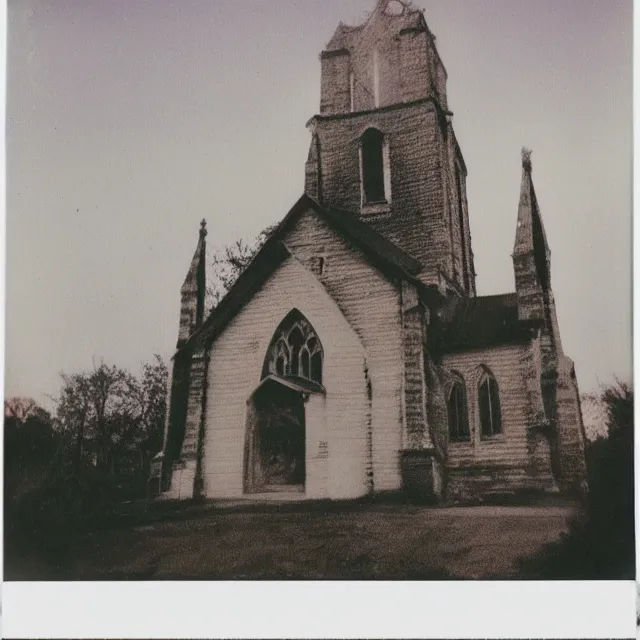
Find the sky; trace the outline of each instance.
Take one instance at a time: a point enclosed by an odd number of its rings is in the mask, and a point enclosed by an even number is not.
[[[8,0],[6,396],[29,396],[48,406],[60,387],[60,374],[86,370],[103,360],[135,371],[156,353],[170,358],[177,338],[180,288],[198,239],[199,220],[207,218],[209,252],[240,238],[249,238],[284,216],[303,191],[305,164],[310,138],[305,122],[319,110],[320,55],[339,22],[361,23],[375,0]],[[471,230],[479,296],[514,291],[512,254],[521,174],[520,148],[533,148],[533,178],[552,255],[552,279],[564,350],[574,360],[581,391],[592,391],[615,377],[631,378],[632,0],[418,0],[448,72],[448,96],[456,134],[465,158]]]

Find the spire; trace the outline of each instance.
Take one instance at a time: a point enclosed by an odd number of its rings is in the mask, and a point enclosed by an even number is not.
[[[196,329],[202,325],[204,314],[204,303],[206,284],[205,270],[206,266],[206,220],[204,219],[200,222],[199,238],[198,243],[185,279],[181,289],[181,308],[178,347],[182,345]]]
[[[550,254],[532,180],[531,150],[522,148],[522,176],[515,242],[512,256],[514,264],[515,282],[520,319],[545,319],[548,315],[548,306],[551,299],[550,266]]]
[[[532,170],[532,164],[531,160],[532,150],[523,147],[521,150],[522,162],[522,166],[524,170],[531,174]]]
[[[532,151],[526,148],[522,148],[522,176],[515,242],[514,246],[513,257],[522,256],[529,254],[533,256],[540,285],[544,287],[549,287],[549,269],[550,253],[532,179],[532,163],[531,159]]]

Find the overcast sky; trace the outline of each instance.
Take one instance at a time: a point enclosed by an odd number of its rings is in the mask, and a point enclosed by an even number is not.
[[[7,250],[6,395],[30,395],[42,402],[59,388],[59,373],[87,369],[101,359],[135,370],[155,353],[170,357],[177,337],[180,287],[196,245],[200,218],[208,219],[209,248],[251,236],[284,216],[303,190],[309,135],[304,124],[319,108],[319,54],[339,22],[360,23],[375,0],[10,0],[8,9]],[[552,255],[552,278],[564,348],[575,361],[582,391],[631,373],[631,48],[632,0],[419,0],[449,75],[448,92],[454,125],[468,168],[468,197],[479,296],[514,290],[511,256],[514,241],[523,145],[533,148],[533,177]]]

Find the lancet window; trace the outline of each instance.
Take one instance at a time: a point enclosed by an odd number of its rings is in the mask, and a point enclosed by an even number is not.
[[[460,378],[456,376],[448,389],[447,396],[447,403],[449,434],[450,441],[468,441],[470,436],[466,395],[464,381]]]
[[[360,143],[363,204],[373,204],[384,203],[389,200],[388,177],[388,161],[384,135],[376,129],[371,128],[366,131],[361,138]]]
[[[283,377],[298,377],[306,379],[322,384],[323,354],[321,343],[311,324],[299,312],[295,311],[288,315],[278,328],[275,333],[268,350],[263,371],[263,377],[271,374]]]
[[[490,437],[502,433],[502,420],[500,403],[498,386],[495,377],[486,369],[480,378],[478,388],[478,398],[481,429],[482,437]]]

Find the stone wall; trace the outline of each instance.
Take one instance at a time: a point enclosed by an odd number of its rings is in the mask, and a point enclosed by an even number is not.
[[[326,224],[317,214],[311,212],[301,218],[285,239],[286,245],[309,270],[313,270],[314,262],[320,254],[324,257],[324,272],[317,276],[321,284],[335,302],[359,338],[366,351],[366,373],[371,389],[371,444],[373,459],[373,483],[376,490],[388,490],[400,488],[398,453],[402,446],[401,435],[402,414],[401,401],[403,370],[403,346],[401,329],[402,325],[399,288],[368,263],[364,256]]]
[[[412,19],[387,16],[382,13],[372,16],[362,28],[351,33],[342,44],[322,53],[321,94],[321,114],[346,113],[350,111],[363,111],[404,102],[410,102],[430,97],[437,99],[443,110],[447,109],[446,83],[447,75],[439,55],[432,35],[417,15]],[[379,99],[376,104],[376,91]]]
[[[321,99],[320,112],[324,114],[350,112],[351,96],[350,79],[351,65],[349,51],[343,50],[323,53],[321,57]]]
[[[585,493],[588,489],[585,456],[585,434],[580,402],[580,398],[572,361],[564,355],[559,358],[559,367],[557,379],[555,420],[558,437],[559,452],[560,482],[564,490],[573,493]]]
[[[369,127],[378,128],[385,136],[389,148],[391,195],[388,209],[380,215],[367,216],[363,218],[378,231],[423,263],[426,269],[421,277],[427,282],[437,284],[439,270],[443,270],[449,275],[453,275],[450,264],[451,239],[447,226],[447,212],[445,208],[445,182],[443,158],[447,155],[443,134],[444,122],[432,102],[424,102],[339,118],[315,118],[313,127],[321,149],[319,162],[316,166],[322,177],[322,203],[356,212],[361,211],[360,138]],[[312,195],[317,191],[317,185],[310,180],[304,189]]]
[[[531,424],[532,415],[539,415],[539,406],[531,408],[531,391],[527,385],[527,379],[536,372],[532,367],[531,345],[508,345],[489,349],[446,355],[442,364],[446,370],[457,372],[465,382],[471,438],[469,442],[450,442],[448,448],[448,494],[450,498],[473,498],[492,493],[504,493],[522,490],[553,491],[555,486],[551,470],[551,463],[548,438],[537,426]],[[502,420],[502,433],[488,438],[481,437],[480,419],[478,405],[478,382],[482,373],[481,365],[486,366],[494,376],[498,385]]]
[[[475,288],[466,196],[466,171],[447,111],[446,83],[447,74],[436,48],[435,41],[419,12],[408,10],[401,16],[388,16],[380,4],[366,23],[360,28],[335,35],[329,50],[322,53],[321,100],[320,115],[311,120],[312,142],[306,169],[305,192],[322,203],[362,213],[374,227],[423,263],[426,268],[422,278],[430,284],[440,284],[440,273],[474,296]],[[378,128],[388,144],[391,179],[390,201],[386,206],[363,207],[359,148],[361,135],[370,127]]]
[[[200,469],[199,459],[201,451],[204,422],[204,410],[206,402],[207,382],[207,356],[205,349],[201,347],[192,354],[190,362],[184,433],[180,454],[177,460],[172,460],[172,476],[170,489],[166,497],[170,498],[185,499],[199,497],[201,489],[197,481]]]
[[[364,349],[358,337],[314,276],[294,258],[290,258],[275,272],[234,318],[212,345],[210,354],[208,394],[211,399],[207,406],[203,464],[204,494],[213,498],[237,498],[243,495],[243,477],[246,431],[250,408],[247,403],[260,382],[264,357],[275,330],[283,319],[293,308],[297,308],[312,325],[322,344],[324,353],[323,380],[326,390],[324,401],[324,427],[317,413],[309,414],[310,405],[306,405],[305,412],[310,420],[307,436],[307,474],[310,481],[305,496],[310,497],[353,498],[366,494],[366,418],[368,399],[364,374]],[[321,472],[316,462],[324,457],[325,470]],[[324,474],[327,479],[323,487],[318,478]]]
[[[326,454],[327,492],[332,497],[353,497],[371,490],[398,489],[401,485],[398,455],[401,445],[402,347],[399,292],[397,286],[385,278],[315,213],[311,211],[302,216],[285,238],[285,243],[294,256],[277,270],[216,340],[211,350],[209,394],[214,400],[208,403],[203,468],[206,495],[220,497],[239,496],[242,491],[242,442],[246,418],[246,401],[258,383],[266,348],[278,323],[295,306],[305,315],[317,331],[325,351],[326,421],[327,437],[321,458]],[[319,256],[323,258],[322,271],[317,270]],[[316,482],[315,495],[323,493]],[[310,460],[317,455],[309,451]]]

